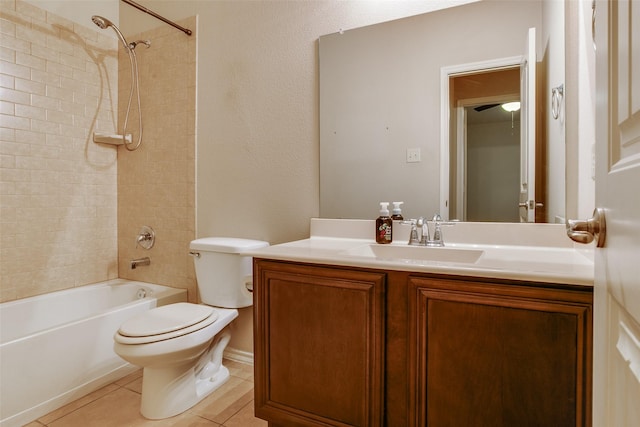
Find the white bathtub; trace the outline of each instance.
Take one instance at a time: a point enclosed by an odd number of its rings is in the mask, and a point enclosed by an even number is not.
[[[0,304],[0,426],[5,427],[23,425],[41,416],[120,378],[137,369],[120,358],[113,352],[113,335],[122,323],[135,314],[158,306],[186,300],[186,290],[139,282],[118,279],[105,282],[37,296]]]

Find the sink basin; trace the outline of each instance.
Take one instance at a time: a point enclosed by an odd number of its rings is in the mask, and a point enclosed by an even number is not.
[[[375,244],[361,246],[347,250],[345,254],[350,256],[367,257],[385,260],[410,261],[426,261],[441,262],[464,263],[475,263],[485,251],[480,250],[452,248],[446,247],[428,247],[418,246],[380,245]]]

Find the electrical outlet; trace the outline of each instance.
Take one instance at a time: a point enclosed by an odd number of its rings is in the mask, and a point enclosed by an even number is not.
[[[421,157],[420,148],[408,148],[406,151],[406,162],[409,163],[414,163],[419,162],[421,161]]]

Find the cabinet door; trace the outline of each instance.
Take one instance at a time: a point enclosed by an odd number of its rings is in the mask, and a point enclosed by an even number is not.
[[[411,278],[409,282],[409,314],[410,412],[413,425],[448,426],[577,426],[590,425],[590,403],[591,293],[565,291],[513,285],[497,285],[437,279]]]
[[[384,313],[385,274],[336,268],[330,268],[261,260],[256,260],[254,265],[255,291],[254,305],[255,363],[255,415],[270,421],[273,425],[330,426],[381,426],[383,409]]]

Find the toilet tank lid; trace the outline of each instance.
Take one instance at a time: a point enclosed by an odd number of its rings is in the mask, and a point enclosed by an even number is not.
[[[196,250],[229,253],[240,253],[269,246],[269,243],[265,241],[238,238],[218,237],[208,237],[194,240],[190,243],[190,250]]]

